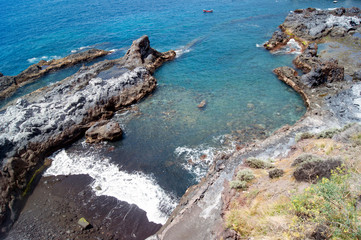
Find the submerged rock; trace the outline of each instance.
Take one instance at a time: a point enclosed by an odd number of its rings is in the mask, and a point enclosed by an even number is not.
[[[86,142],[91,143],[96,143],[102,141],[112,141],[120,139],[122,136],[123,132],[119,125],[119,123],[113,121],[103,120],[98,122],[91,127],[85,132]]]
[[[51,154],[56,150],[69,144],[82,137],[87,129],[97,120],[110,118],[115,111],[138,101],[155,89],[157,80],[151,75],[154,70],[166,61],[174,59],[175,51],[170,51],[163,54],[149,47],[150,43],[146,35],[139,39],[134,41],[130,49],[123,58],[110,61],[106,60],[95,64],[89,67],[83,67],[75,74],[59,82],[28,95],[14,105],[7,108],[5,112],[0,113],[0,151],[2,167],[0,171],[0,187],[1,191],[0,202],[0,226],[10,226],[16,218],[19,210],[15,203],[21,199],[21,194],[30,180],[32,175],[42,164],[45,157]]]

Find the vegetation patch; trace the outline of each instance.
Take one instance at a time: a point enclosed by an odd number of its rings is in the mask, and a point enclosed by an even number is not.
[[[308,161],[302,162],[296,169],[293,174],[293,175],[297,181],[315,182],[319,179],[326,177],[326,178],[330,177],[332,170],[336,169],[337,167],[341,167],[341,166],[343,162],[341,159],[337,158],[331,158],[324,160],[320,159],[316,159]]]
[[[292,164],[291,166],[297,166],[303,163],[308,162],[318,161],[322,159],[318,156],[313,154],[306,153],[301,155],[296,158],[295,159]]]
[[[284,171],[281,169],[274,169],[270,171],[269,172],[269,176],[271,179],[276,178],[278,178],[284,175]]]
[[[245,164],[250,167],[252,168],[261,169],[273,168],[274,166],[269,162],[268,161],[256,158],[249,158],[245,160]]]
[[[296,195],[292,197],[292,210],[295,215],[294,222],[295,226],[305,225],[307,223],[314,223],[315,229],[312,234],[327,236],[323,239],[361,239],[361,211],[357,206],[359,203],[359,197],[361,193],[361,186],[359,183],[355,185],[352,174],[339,167],[337,169],[333,170],[330,178],[324,178],[316,184],[314,184],[305,189],[303,193]]]
[[[300,133],[296,134],[295,139],[296,142],[298,142],[305,139],[309,139],[314,137],[315,135],[311,133],[307,132],[302,132],[304,133]]]
[[[231,180],[229,184],[231,188],[238,189],[244,189],[247,187],[247,183],[256,177],[254,176],[253,172],[249,169],[242,169],[237,173],[236,178],[236,179],[232,181]]]

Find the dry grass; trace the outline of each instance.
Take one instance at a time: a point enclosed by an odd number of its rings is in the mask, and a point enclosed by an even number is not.
[[[275,167],[284,170],[284,175],[276,179],[269,179],[267,172],[263,169],[255,169],[254,172],[256,178],[252,180],[247,192],[243,191],[236,195],[224,217],[226,227],[235,230],[238,234],[246,239],[250,238],[257,239],[308,239],[314,233],[318,223],[308,219],[299,218],[294,211],[291,200],[294,196],[301,195],[313,184],[302,182],[296,182],[292,175],[296,167],[291,165],[297,157],[306,153],[314,155],[324,159],[337,156],[342,158],[347,169],[352,172],[349,187],[350,192],[357,193],[361,191],[361,143],[361,133],[356,133],[350,137],[349,142],[337,142],[329,138],[305,138],[296,143],[288,157],[276,160]],[[326,132],[325,135],[332,135]]]

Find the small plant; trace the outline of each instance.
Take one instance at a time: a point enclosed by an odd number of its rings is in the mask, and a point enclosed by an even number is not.
[[[270,163],[264,160],[256,158],[249,158],[245,160],[245,162],[249,167],[259,169],[273,168],[274,166]]]
[[[309,154],[305,153],[307,154],[303,154],[297,157],[294,161],[291,166],[296,166],[302,164],[300,163],[308,162],[317,161],[322,159],[318,156],[313,154]]]
[[[282,169],[274,169],[269,172],[269,176],[271,179],[275,178],[279,178],[279,177],[283,176],[284,172]]]
[[[314,184],[304,190],[303,194],[295,195],[292,199],[292,208],[296,216],[298,222],[304,222],[306,221],[315,223],[319,226],[328,226],[330,235],[332,235],[332,239],[361,239],[361,223],[360,219],[361,215],[360,209],[356,208],[357,199],[361,191],[361,186],[358,186],[358,192],[351,191],[351,174],[339,166],[337,169],[333,170],[330,178],[324,178],[316,184]]]
[[[315,182],[319,179],[325,177],[330,177],[332,170],[333,170],[342,165],[342,160],[338,158],[329,158],[325,160],[320,159],[316,160],[303,162],[300,164],[298,166],[294,172],[293,175],[297,181]]]
[[[249,169],[242,169],[237,173],[236,178],[236,179],[232,181],[231,180],[229,184],[231,188],[238,189],[244,189],[247,187],[247,183],[256,177],[254,176],[253,172]]]
[[[342,132],[340,131],[342,130],[338,129],[333,128],[335,129],[330,129],[323,131],[317,135],[317,137],[318,139],[323,138],[331,138],[336,134]]]
[[[354,144],[354,145],[359,146],[361,145],[361,133],[360,133],[353,135],[351,138],[351,139]]]
[[[296,134],[295,139],[296,142],[298,142],[305,139],[309,139],[314,137],[314,134],[307,132],[303,132],[305,133],[300,133]]]
[[[249,182],[251,180],[255,178],[254,174],[253,173],[250,169],[244,169],[240,170],[237,174],[237,179],[243,181]]]
[[[238,180],[234,180],[229,182],[229,186],[234,189],[245,189],[247,186],[247,182],[245,181]]]

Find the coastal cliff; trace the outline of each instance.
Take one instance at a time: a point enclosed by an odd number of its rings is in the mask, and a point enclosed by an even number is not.
[[[328,239],[332,234],[331,227],[307,225],[308,229],[302,232],[292,229],[290,221],[277,222],[275,215],[270,215],[265,224],[265,214],[261,215],[257,212],[268,212],[268,201],[290,201],[290,191],[301,191],[312,183],[297,182],[292,174],[296,167],[290,164],[302,153],[312,152],[326,159],[328,154],[335,154],[343,160],[331,160],[330,168],[325,168],[324,175],[319,174],[320,178],[331,175],[331,169],[335,170],[341,164],[349,164],[348,156],[342,155],[343,151],[349,150],[350,146],[337,143],[343,137],[348,144],[360,134],[359,126],[341,128],[350,123],[357,123],[361,121],[360,94],[361,87],[359,75],[360,66],[345,71],[345,65],[354,61],[351,56],[340,59],[324,59],[318,53],[317,43],[337,41],[359,42],[359,38],[351,35],[360,31],[361,12],[358,8],[327,10],[309,8],[296,10],[288,15],[285,21],[264,46],[268,50],[274,51],[282,48],[292,39],[299,43],[303,53],[294,60],[294,64],[304,72],[300,77],[295,69],[288,67],[277,68],[273,71],[279,79],[291,87],[301,95],[307,107],[307,113],[293,126],[285,126],[263,141],[257,141],[237,150],[232,154],[217,156],[206,177],[197,185],[189,188],[167,222],[158,233],[148,239],[296,239],[302,236],[315,239]],[[254,174],[249,183],[236,182],[241,169],[253,169]],[[258,159],[258,164],[268,166],[256,170],[250,159]],[[269,175],[268,167],[275,167],[279,170]],[[359,169],[358,159],[354,156],[354,165]],[[355,46],[355,51],[361,51],[360,46]],[[319,146],[317,151],[309,146]],[[276,175],[280,180],[270,179]],[[292,220],[293,215],[284,215]],[[296,142],[307,138],[306,142]],[[338,151],[332,152],[339,145]],[[338,129],[331,131],[324,131],[329,129]],[[351,196],[357,195],[357,190]],[[300,229],[303,225],[298,222]],[[279,211],[286,211],[284,207]],[[352,149],[357,154],[358,150]],[[327,163],[322,160],[321,164]],[[293,231],[294,235],[288,234]],[[251,218],[253,212],[255,217]],[[271,224],[275,222],[277,226]]]
[[[110,61],[106,60],[87,67],[83,66],[77,73],[55,84],[38,90],[17,101],[15,105],[10,106],[0,114],[2,125],[0,129],[0,155],[2,167],[0,171],[0,217],[1,233],[6,232],[16,219],[23,203],[32,187],[37,177],[51,162],[43,160],[55,151],[73,142],[83,136],[86,130],[100,120],[108,119],[113,116],[114,112],[122,108],[138,101],[154,90],[156,86],[156,80],[152,75],[156,69],[164,63],[175,58],[175,51],[161,53],[151,48],[148,36],[143,36],[134,42],[124,57]]]

